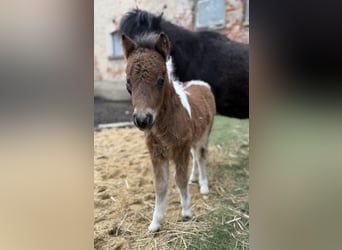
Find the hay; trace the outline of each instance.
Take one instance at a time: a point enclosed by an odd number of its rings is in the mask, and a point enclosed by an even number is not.
[[[129,128],[113,128],[99,131],[94,133],[94,160],[95,164],[94,207],[95,222],[94,227],[94,239],[95,249],[177,249],[189,247],[190,239],[201,236],[205,240],[205,235],[214,223],[208,218],[208,214],[213,213],[219,209],[222,197],[228,197],[236,204],[247,201],[246,197],[229,193],[235,180],[227,173],[221,173],[220,178],[215,178],[215,173],[221,166],[234,165],[239,158],[233,150],[230,155],[221,146],[210,146],[209,151],[209,160],[208,173],[213,179],[209,178],[209,197],[203,198],[199,191],[198,184],[190,184],[190,190],[192,197],[192,208],[194,215],[192,219],[186,222],[181,221],[181,211],[179,195],[172,173],[174,169],[171,163],[168,202],[166,213],[166,217],[162,223],[162,231],[155,233],[150,233],[147,229],[152,217],[154,202],[153,171],[144,141],[144,134],[140,130]],[[231,235],[247,248],[249,243],[240,240],[239,234],[248,235],[248,223],[242,222],[250,217],[248,215],[234,206],[230,206],[229,211],[234,218],[223,218],[221,224],[233,225],[234,230]],[[237,150],[242,145],[233,145]]]

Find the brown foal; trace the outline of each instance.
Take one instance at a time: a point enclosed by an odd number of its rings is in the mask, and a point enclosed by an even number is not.
[[[204,196],[209,193],[206,169],[208,138],[216,111],[214,97],[207,83],[197,80],[182,83],[172,78],[172,62],[169,57],[170,45],[169,39],[164,33],[156,34],[152,33],[132,39],[122,34],[122,45],[127,64],[126,70],[127,80],[127,90],[131,95],[131,99],[134,110],[133,121],[136,126],[145,132],[146,142],[154,169],[155,179],[156,203],[153,218],[148,230],[154,232],[160,230],[160,222],[164,216],[168,186],[169,170],[169,160],[173,160],[176,168],[175,178],[180,194],[183,218],[187,219],[192,216],[190,195],[188,185],[189,180],[188,167],[191,153],[193,160],[193,167],[190,177],[191,181],[199,181],[200,191]]]

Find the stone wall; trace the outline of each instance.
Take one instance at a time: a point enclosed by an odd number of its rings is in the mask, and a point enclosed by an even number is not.
[[[226,35],[230,38],[237,41],[247,43],[249,43],[249,26],[247,22],[245,22],[245,17],[244,19],[245,13],[246,1],[242,0],[226,0],[226,13],[225,20],[226,24],[224,29],[220,31],[221,33]]]

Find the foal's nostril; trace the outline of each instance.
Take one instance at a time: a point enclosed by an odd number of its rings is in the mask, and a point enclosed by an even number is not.
[[[151,115],[149,112],[146,116],[146,120],[147,124],[151,124],[153,119],[152,113]]]
[[[137,123],[137,116],[134,112],[133,117],[133,123],[137,126],[138,126]]]

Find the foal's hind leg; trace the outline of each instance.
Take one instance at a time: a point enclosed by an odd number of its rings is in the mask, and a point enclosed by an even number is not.
[[[184,151],[179,154],[181,154],[179,158],[180,159],[175,159],[176,169],[176,173],[175,178],[180,194],[182,210],[182,213],[183,219],[187,219],[191,218],[192,214],[191,207],[191,198],[188,185],[188,179],[189,181],[188,172],[188,166],[190,154],[190,150],[184,150]]]
[[[199,177],[200,193],[206,196],[209,192],[207,175],[206,170],[207,159],[208,153],[208,134],[206,133],[197,144],[195,147],[195,157],[199,170]]]
[[[199,167],[198,166],[196,156],[197,158],[196,153],[196,149],[194,148],[192,148],[191,151],[193,162],[192,169],[190,177],[190,182],[198,182],[199,171]]]
[[[208,151],[206,146],[202,146],[198,148],[197,159],[197,160],[199,167],[199,176],[200,192],[201,194],[206,195],[209,193],[208,182],[206,171],[206,167]]]

